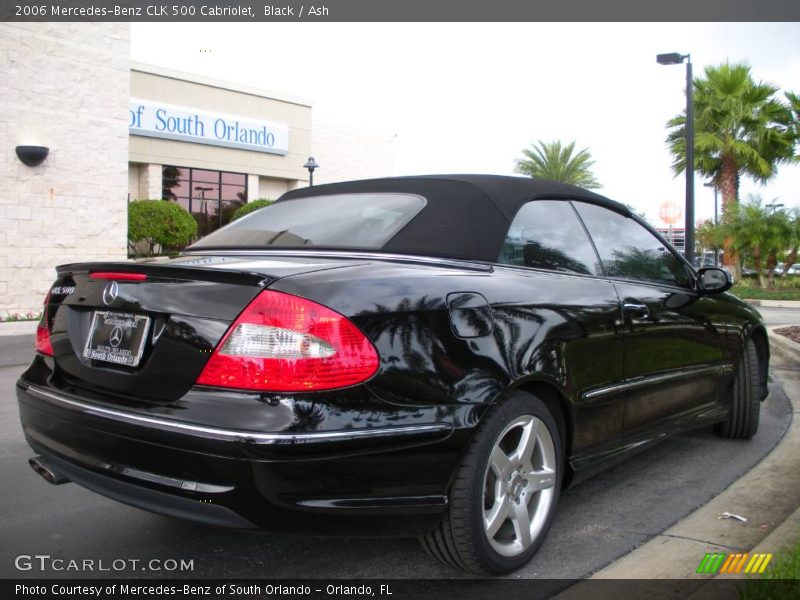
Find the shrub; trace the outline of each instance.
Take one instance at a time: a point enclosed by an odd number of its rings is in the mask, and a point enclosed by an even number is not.
[[[236,210],[236,211],[230,221],[234,221],[254,211],[272,204],[275,201],[268,199],[256,199],[245,204]]]
[[[128,203],[128,236],[129,250],[132,254],[148,256],[152,255],[159,249],[163,253],[179,250],[186,246],[197,234],[197,224],[194,218],[182,207],[177,203],[161,200],[139,200]]]
[[[7,322],[30,321],[37,321],[41,319],[42,312],[34,313],[30,311],[26,313],[7,313],[4,317],[0,315],[0,322]]]

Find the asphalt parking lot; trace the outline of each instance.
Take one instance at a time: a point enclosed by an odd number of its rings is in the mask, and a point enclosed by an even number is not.
[[[131,508],[73,485],[51,486],[35,475],[26,462],[32,453],[23,440],[13,390],[15,381],[29,360],[32,344],[30,336],[0,337],[0,577],[106,577],[110,575],[158,577],[163,576],[233,578],[257,577],[284,578],[390,578],[421,577],[444,578],[465,576],[430,560],[414,539],[319,539],[227,530],[178,521]],[[781,388],[773,381],[770,396],[763,406],[761,426],[756,438],[747,442],[722,440],[706,428],[667,441],[613,469],[565,491],[548,539],[532,562],[511,577],[530,578],[580,578],[621,556],[714,497],[767,454],[779,441],[792,417],[789,403]],[[14,565],[16,556],[42,554],[67,560],[102,559],[107,566],[115,559],[181,559],[194,561],[192,572],[142,570],[142,565],[117,572],[18,571]],[[797,321],[800,311],[763,310],[770,324],[784,324],[783,317]]]

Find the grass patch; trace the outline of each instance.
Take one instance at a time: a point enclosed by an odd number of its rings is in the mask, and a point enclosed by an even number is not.
[[[800,579],[800,542],[797,542],[795,545],[777,553],[763,575],[762,579]]]
[[[772,300],[800,300],[800,290],[794,290],[790,289],[782,290],[770,290],[761,288],[746,286],[734,286],[731,290],[732,293],[740,298],[745,299]]]
[[[735,295],[742,299],[775,300],[800,300],[800,278],[793,278],[786,280],[776,281],[776,286],[772,289],[768,289],[757,287],[752,279],[745,279],[735,284],[730,291]]]
[[[763,574],[759,576],[748,576],[749,580],[739,587],[739,597],[743,600],[797,600],[800,596],[800,541],[791,546],[777,551]]]

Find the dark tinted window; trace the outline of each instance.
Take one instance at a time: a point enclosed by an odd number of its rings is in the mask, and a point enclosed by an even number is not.
[[[610,276],[688,287],[689,279],[686,268],[681,260],[663,243],[649,231],[632,219],[602,207],[585,203],[575,202],[574,204],[592,237],[606,272]]]
[[[562,201],[537,200],[525,204],[516,215],[510,227],[498,260],[503,263],[566,272],[593,274],[598,273],[597,258],[583,228],[569,203]]]
[[[255,211],[206,237],[192,247],[248,247],[281,246],[287,247],[312,246],[379,249],[412,219],[425,205],[425,199],[417,195],[385,193],[348,194],[307,197],[277,202],[271,205]]]
[[[174,201],[186,209],[196,219],[198,226],[198,237],[203,237],[228,223],[237,209],[246,203],[247,195],[247,174],[224,172],[166,165],[162,169],[162,199]]]

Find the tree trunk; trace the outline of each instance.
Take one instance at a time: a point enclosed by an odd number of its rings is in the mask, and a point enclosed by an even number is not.
[[[736,164],[732,158],[726,155],[722,157],[722,163],[720,171],[717,177],[718,185],[722,195],[722,214],[724,215],[727,208],[737,202],[737,187],[738,169]],[[731,247],[732,240],[729,238],[724,241],[723,248],[723,266],[733,273],[734,277],[737,282],[741,277],[738,255]]]
[[[760,248],[756,247],[753,250],[753,257],[755,269],[757,274],[758,280],[760,287],[765,288],[767,287],[767,279],[765,276],[761,259]]]
[[[786,275],[788,271],[791,267],[797,260],[799,248],[794,246],[787,255],[784,264],[782,275]]]
[[[777,252],[773,251],[769,253],[767,260],[768,280],[768,285],[770,289],[773,289],[775,284],[774,279],[775,274],[775,270],[777,263]]]

